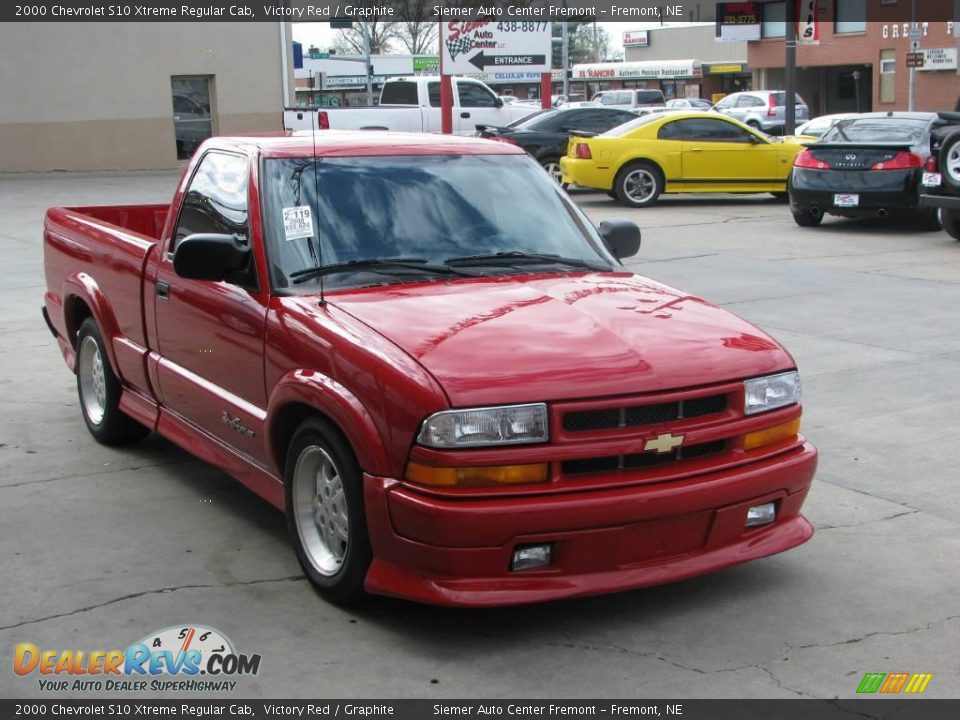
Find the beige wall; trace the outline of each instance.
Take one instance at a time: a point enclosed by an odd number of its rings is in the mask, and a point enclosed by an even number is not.
[[[281,35],[279,23],[180,23],[24,23],[0,25],[0,44],[4,60],[0,66],[0,171],[75,170],[130,168],[168,168],[177,166],[171,94],[171,75],[213,75],[211,90],[215,132],[228,133],[280,130],[284,100],[281,61]],[[290,25],[286,25],[288,71],[286,80],[292,97],[292,55]]]
[[[747,42],[715,42],[715,25],[710,25],[678,26],[656,28],[649,31],[649,45],[645,47],[625,47],[625,61],[697,59],[706,62],[736,62],[747,63]]]

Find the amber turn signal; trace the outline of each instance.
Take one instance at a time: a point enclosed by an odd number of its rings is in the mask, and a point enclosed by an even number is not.
[[[743,444],[744,450],[749,451],[780,442],[786,440],[795,438],[799,432],[801,419],[798,417],[791,421],[761,430],[749,433],[745,435]]]
[[[407,466],[405,476],[406,480],[423,485],[451,487],[474,487],[504,485],[514,485],[546,482],[548,478],[548,467],[547,463],[501,466],[473,467],[438,467],[410,461]]]

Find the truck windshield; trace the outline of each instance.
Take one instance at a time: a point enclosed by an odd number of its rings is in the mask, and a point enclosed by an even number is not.
[[[570,272],[576,265],[610,271],[617,265],[586,218],[534,161],[526,156],[484,155],[430,155],[333,158],[268,158],[264,165],[264,229],[273,288],[315,293],[319,275],[310,275],[309,268],[339,266],[324,273],[324,287],[330,289],[415,280],[431,280],[430,267],[438,280],[454,273],[439,270],[469,264],[471,275],[546,271]],[[539,262],[517,257],[521,254],[540,256]],[[478,262],[477,257],[493,256],[496,260]],[[555,265],[541,256],[557,257]]]

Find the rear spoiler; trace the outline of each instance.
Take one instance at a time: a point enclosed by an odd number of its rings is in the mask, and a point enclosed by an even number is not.
[[[850,150],[869,149],[894,150],[911,150],[913,146],[909,143],[857,142],[849,141],[851,142],[818,142],[805,144],[808,147],[813,147],[817,149],[846,149]]]
[[[939,118],[948,122],[955,123],[960,123],[960,112],[954,111],[942,111],[937,114]]]
[[[580,130],[568,130],[567,133],[568,137],[580,137],[589,138],[598,136],[600,133],[588,131]]]

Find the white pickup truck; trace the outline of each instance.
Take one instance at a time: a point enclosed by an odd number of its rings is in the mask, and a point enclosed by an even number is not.
[[[440,76],[415,76],[387,79],[381,90],[379,105],[375,107],[313,108],[284,108],[284,129],[289,130],[332,129],[361,129],[418,132],[441,132]],[[538,105],[506,104],[484,83],[469,78],[453,77],[453,133],[461,135],[476,135],[477,125],[505,126],[539,110]]]

